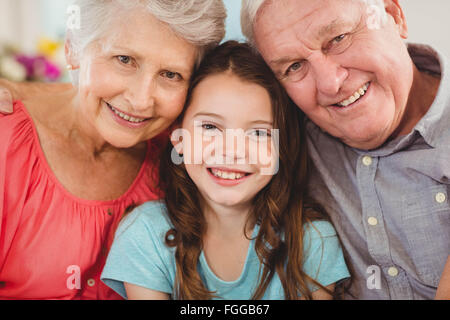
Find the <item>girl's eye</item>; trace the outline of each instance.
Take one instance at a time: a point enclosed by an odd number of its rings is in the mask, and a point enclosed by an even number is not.
[[[119,55],[121,56],[117,56],[117,58],[122,64],[126,64],[126,65],[130,64],[131,60],[131,57],[127,56]]]
[[[250,132],[250,136],[257,139],[264,139],[270,137],[271,137],[270,130],[266,129],[255,129]]]
[[[203,123],[202,128],[206,130],[211,130],[216,129],[218,128],[214,125],[210,124],[204,124]]]

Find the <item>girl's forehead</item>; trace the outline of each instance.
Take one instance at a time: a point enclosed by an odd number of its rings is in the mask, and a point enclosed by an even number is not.
[[[224,73],[208,76],[202,80],[193,91],[191,101],[186,111],[185,118],[208,117],[223,121],[239,122],[244,124],[256,122],[263,122],[272,123],[272,103],[268,92],[263,86],[247,81],[241,79],[236,75]]]

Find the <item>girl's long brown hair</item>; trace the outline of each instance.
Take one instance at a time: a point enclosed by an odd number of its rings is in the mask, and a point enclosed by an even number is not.
[[[230,72],[241,79],[264,87],[270,95],[275,128],[279,128],[279,171],[254,199],[247,223],[257,222],[260,227],[255,240],[255,250],[262,264],[260,282],[252,298],[261,299],[276,272],[281,281],[286,299],[298,299],[302,297],[308,299],[312,297],[308,285],[314,284],[321,288],[326,289],[308,276],[303,270],[304,253],[303,248],[304,225],[314,220],[325,219],[326,215],[321,208],[306,196],[308,165],[307,149],[304,131],[304,115],[291,101],[264,60],[247,45],[233,41],[229,41],[216,48],[206,56],[195,74],[189,91],[185,109],[189,106],[192,93],[200,82],[209,76],[226,72]],[[167,245],[176,248],[176,282],[174,299],[212,299],[215,293],[207,290],[198,272],[198,264],[203,245],[203,239],[207,226],[200,205],[202,200],[197,188],[188,175],[183,164],[177,165],[170,159],[173,147],[169,144],[162,156],[160,170],[160,187],[164,195],[169,217],[175,228],[167,232],[165,240]],[[178,120],[181,124],[184,112]]]

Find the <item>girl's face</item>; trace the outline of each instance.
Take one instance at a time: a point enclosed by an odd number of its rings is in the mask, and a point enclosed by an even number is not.
[[[278,159],[275,147],[277,130],[273,130],[273,123],[272,106],[269,94],[264,88],[256,84],[244,81],[228,72],[215,75],[209,76],[200,82],[194,90],[191,102],[187,110],[182,123],[182,142],[175,146],[177,151],[183,153],[186,170],[208,204],[218,206],[236,206],[249,205],[258,192],[268,184],[278,167]]]
[[[148,13],[132,11],[129,15],[134,18],[112,26],[109,34],[84,52],[79,65],[79,97],[80,107],[86,122],[101,138],[116,147],[127,148],[154,137],[166,129],[179,115],[183,108],[191,76],[197,56],[197,48],[174,34],[168,26],[162,23]]]

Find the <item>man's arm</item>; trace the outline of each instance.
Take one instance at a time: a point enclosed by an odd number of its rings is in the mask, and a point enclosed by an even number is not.
[[[450,256],[449,256],[440,280],[439,286],[436,293],[435,299],[438,300],[450,300]]]

